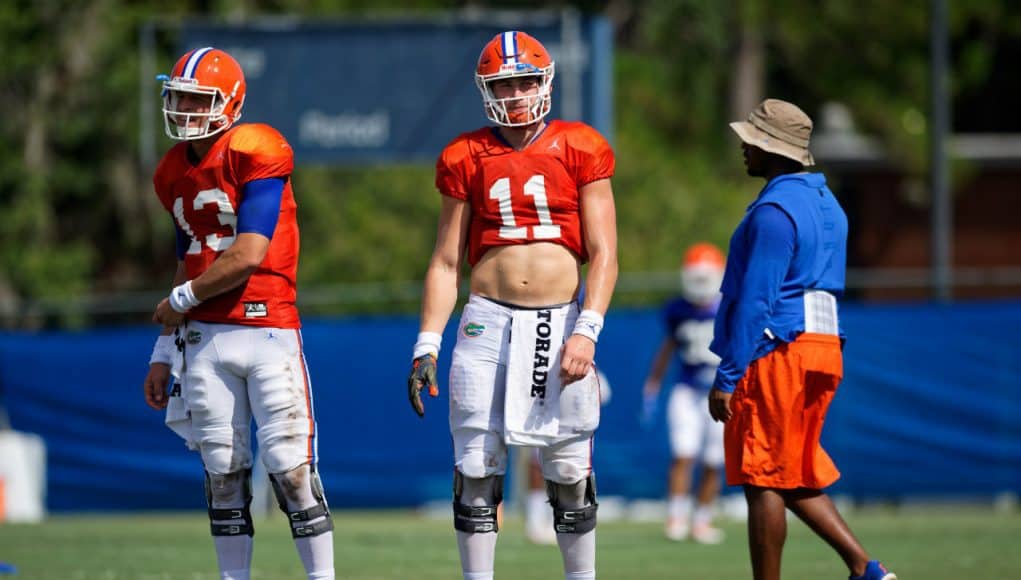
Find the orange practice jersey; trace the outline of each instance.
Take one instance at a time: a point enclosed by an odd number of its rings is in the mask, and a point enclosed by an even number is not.
[[[556,120],[549,123],[543,132],[522,151],[516,151],[505,142],[495,128],[489,127],[460,135],[443,150],[437,163],[436,185],[441,193],[470,203],[472,215],[469,230],[468,262],[474,266],[491,247],[546,241],[562,244],[581,258],[583,262],[587,260],[580,217],[579,189],[586,184],[613,176],[615,164],[613,151],[604,138],[594,129],[583,123]]]
[[[232,245],[236,237],[237,213],[244,185],[254,180],[276,177],[288,178],[293,169],[293,151],[281,134],[267,125],[245,124],[232,127],[219,138],[198,165],[192,165],[187,156],[188,143],[176,144],[162,159],[154,175],[155,190],[163,206],[173,217],[177,225],[192,240],[184,258],[188,279],[193,279],[205,271],[222,252]],[[209,299],[189,311],[188,318],[207,322],[290,328],[300,328],[300,322],[296,305],[296,279],[299,250],[299,232],[296,219],[296,206],[289,178],[282,193],[279,218],[264,260],[246,282],[237,288]]]

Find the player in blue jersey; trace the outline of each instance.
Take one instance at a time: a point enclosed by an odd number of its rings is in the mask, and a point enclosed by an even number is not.
[[[719,289],[724,267],[724,256],[713,244],[699,243],[687,249],[681,271],[682,295],[668,302],[663,309],[666,335],[654,360],[643,390],[645,422],[653,415],[665,373],[675,355],[678,359],[679,373],[669,398],[667,413],[670,441],[673,458],[668,477],[668,510],[665,533],[670,540],[681,541],[690,538],[703,544],[717,544],[723,540],[724,532],[712,526],[714,504],[720,492],[721,473],[724,461],[723,426],[713,421],[704,402],[713,380],[720,358],[709,350],[713,328],[713,321],[719,305]],[[702,473],[695,500],[690,495],[693,468],[697,459],[702,461]]]

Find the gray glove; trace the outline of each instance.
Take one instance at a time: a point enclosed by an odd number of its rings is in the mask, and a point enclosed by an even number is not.
[[[437,372],[435,355],[425,354],[415,359],[408,380],[408,392],[409,400],[414,410],[420,417],[424,417],[424,406],[421,397],[421,392],[424,387],[428,387],[429,396],[436,397],[439,393],[436,376]]]

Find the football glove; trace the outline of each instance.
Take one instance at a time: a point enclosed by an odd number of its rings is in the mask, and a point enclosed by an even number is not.
[[[439,393],[436,375],[437,371],[435,355],[429,353],[414,359],[408,381],[408,396],[412,407],[419,417],[424,417],[424,407],[421,397],[421,390],[427,386],[429,395],[435,398]]]

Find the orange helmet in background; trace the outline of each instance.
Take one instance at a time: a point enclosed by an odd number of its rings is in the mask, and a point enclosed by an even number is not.
[[[484,46],[479,58],[475,76],[476,84],[481,92],[487,117],[493,122],[499,125],[509,127],[527,126],[544,118],[551,109],[552,82],[554,77],[554,63],[545,47],[533,37],[521,31],[507,31],[497,35]],[[508,102],[519,98],[496,99],[489,86],[492,81],[509,78],[527,76],[539,76],[539,89],[537,95],[529,106],[526,113],[509,113],[507,109]]]
[[[713,301],[719,294],[725,267],[725,258],[723,254],[715,245],[705,242],[701,242],[693,245],[686,251],[682,265],[681,274],[681,287],[684,298],[696,305],[704,305]]]
[[[209,47],[191,50],[178,60],[169,76],[160,75],[164,81],[162,94],[164,101],[163,109],[166,133],[171,138],[181,140],[201,139],[224,131],[240,118],[246,90],[244,74],[238,62],[225,51]],[[186,94],[197,95],[209,99],[208,110],[204,112],[184,111],[179,108],[182,98]]]

